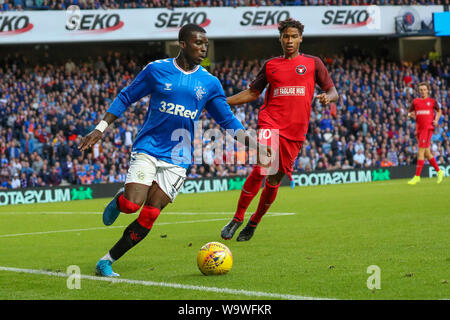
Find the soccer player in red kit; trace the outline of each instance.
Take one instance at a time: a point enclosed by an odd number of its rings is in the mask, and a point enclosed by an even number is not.
[[[256,78],[250,85],[248,89],[226,99],[229,105],[239,105],[256,100],[266,87],[265,102],[260,108],[258,118],[258,141],[271,146],[274,151],[277,164],[275,172],[256,164],[244,183],[234,217],[222,230],[221,235],[223,239],[231,239],[238,228],[242,225],[245,213],[253,198],[257,195],[265,177],[266,179],[256,212],[250,218],[247,224],[237,237],[237,241],[247,241],[251,239],[258,224],[275,199],[282,179],[287,174],[292,181],[291,174],[293,170],[293,166],[307,134],[311,110],[311,104],[314,94],[316,83],[326,92],[317,96],[320,102],[325,105],[338,100],[338,94],[326,68],[320,58],[299,52],[304,26],[298,21],[290,19],[279,22],[280,41],[283,51],[283,56],[270,59],[266,61]],[[271,142],[275,140],[275,147]]]
[[[444,177],[444,171],[440,169],[430,150],[430,145],[435,126],[437,126],[440,116],[441,118],[442,112],[436,101],[430,97],[430,85],[426,82],[421,82],[418,86],[418,90],[421,97],[414,99],[409,111],[408,116],[415,117],[416,123],[416,135],[418,142],[418,151],[416,171],[415,176],[407,184],[414,185],[420,182],[420,176],[424,163],[426,157],[428,161],[434,168],[437,172],[438,178],[437,183],[441,183]]]

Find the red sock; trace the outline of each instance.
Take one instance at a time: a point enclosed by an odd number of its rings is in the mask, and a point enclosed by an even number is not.
[[[420,176],[422,169],[424,165],[424,160],[417,160],[416,173],[415,175],[418,176]]]
[[[246,211],[251,202],[260,190],[264,177],[261,173],[261,169],[259,166],[255,166],[246,180],[243,186],[238,203],[235,215],[234,214],[234,219],[239,221],[243,221]]]
[[[159,215],[160,213],[160,209],[150,206],[144,206],[141,211],[139,216],[137,220],[141,226],[147,229],[151,229],[153,225],[153,224]]]
[[[274,201],[276,197],[278,189],[280,185],[280,184],[274,186],[269,184],[266,179],[264,188],[261,195],[257,210],[256,211],[251,217],[250,220],[254,225],[258,224],[265,213],[267,212],[271,205]]]
[[[118,206],[121,212],[129,214],[129,213],[133,213],[137,212],[140,208],[141,206],[132,202],[125,198],[123,194],[119,197],[118,202]]]
[[[437,163],[435,158],[433,157],[427,160],[429,161],[429,162],[438,173],[440,169]]]

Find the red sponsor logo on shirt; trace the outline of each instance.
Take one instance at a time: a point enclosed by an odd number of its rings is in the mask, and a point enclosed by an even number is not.
[[[274,97],[281,96],[305,96],[305,86],[290,86],[286,87],[279,87],[274,89],[273,94]]]
[[[418,110],[417,112],[416,110],[416,115],[428,115],[430,114],[430,110]]]

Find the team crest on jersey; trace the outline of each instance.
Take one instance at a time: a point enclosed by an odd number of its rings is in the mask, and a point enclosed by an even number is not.
[[[206,90],[201,86],[196,86],[194,90],[195,90],[197,100],[200,101],[206,93]]]
[[[306,66],[302,65],[300,65],[296,67],[296,72],[300,75],[301,75],[305,74],[307,70]]]

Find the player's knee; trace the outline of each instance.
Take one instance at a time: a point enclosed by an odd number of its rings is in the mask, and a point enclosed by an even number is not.
[[[128,214],[137,212],[140,209],[141,205],[133,202],[125,198],[122,194],[119,198],[119,205],[120,211]]]
[[[277,174],[269,176],[267,176],[266,181],[266,182],[272,186],[279,186],[285,174],[282,172],[278,172]]]
[[[160,213],[161,209],[150,206],[145,205],[141,211],[137,220],[138,220],[139,224],[144,227],[148,229],[152,228],[153,224],[158,217]]]

